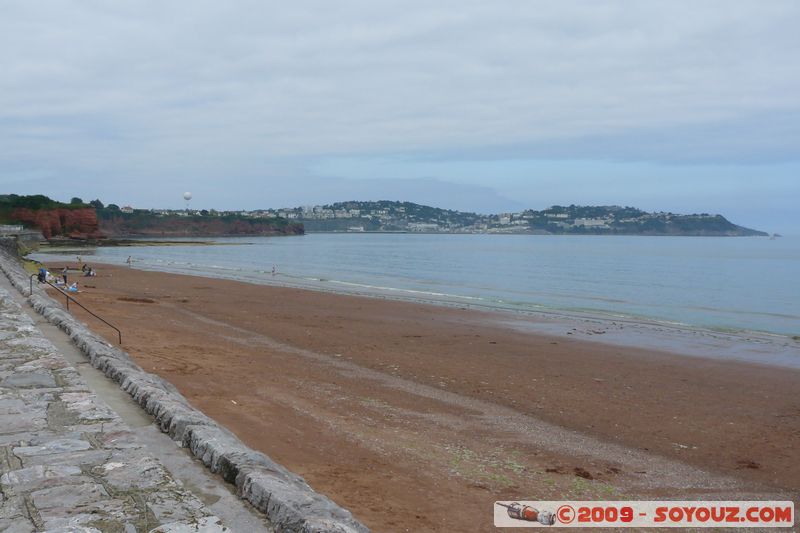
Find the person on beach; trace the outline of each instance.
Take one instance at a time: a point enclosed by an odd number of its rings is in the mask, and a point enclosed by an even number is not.
[[[38,273],[38,278],[37,278],[39,283],[43,283],[47,281],[47,271],[44,267],[40,267]]]
[[[129,255],[126,261],[126,262],[130,268],[132,265],[132,257],[130,256]]]
[[[66,266],[62,269],[61,273],[62,272],[63,279],[65,286],[68,282],[68,267]]]
[[[77,293],[78,291],[78,284],[79,283],[75,282],[67,288],[68,292],[73,292]]]
[[[273,265],[272,270],[272,276],[275,276],[276,274],[276,267],[277,266]]]

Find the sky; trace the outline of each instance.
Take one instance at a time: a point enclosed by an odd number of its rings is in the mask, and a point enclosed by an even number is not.
[[[542,209],[554,204],[629,205],[652,211],[721,213],[737,224],[788,234],[800,234],[800,3],[793,1],[569,1],[303,1],[50,1],[4,0],[0,20],[0,193],[44,194],[65,201],[74,196],[143,208],[181,208],[183,191],[192,191],[194,208],[253,209],[361,200],[401,200],[484,213]]]

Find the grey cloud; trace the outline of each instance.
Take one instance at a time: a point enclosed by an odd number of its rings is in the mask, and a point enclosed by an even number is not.
[[[743,115],[732,119],[718,120],[667,127],[638,126],[627,131],[494,145],[489,144],[479,147],[413,152],[416,160],[450,160],[535,159],[571,159],[629,161],[647,161],[665,164],[768,164],[797,161],[800,156],[800,109],[777,112],[766,112],[754,115]]]
[[[118,136],[202,153],[259,150],[271,156],[427,149],[539,141],[620,133],[642,127],[674,127],[800,107],[800,78],[794,61],[799,51],[793,23],[800,11],[794,3],[588,3],[561,5],[533,2],[342,2],[338,3],[186,2],[63,3],[42,8],[27,2],[11,2],[0,24],[3,65],[0,122],[8,130],[8,118],[33,116],[46,125],[66,116],[77,122],[101,113]],[[107,132],[81,131],[76,137],[92,142]]]

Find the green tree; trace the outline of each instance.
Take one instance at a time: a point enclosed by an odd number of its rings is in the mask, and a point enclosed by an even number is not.
[[[72,199],[71,197],[70,204],[73,205],[79,205],[84,203],[82,199],[77,197],[73,197]]]
[[[96,199],[89,202],[90,205],[97,209],[104,209],[104,204],[98,199]]]

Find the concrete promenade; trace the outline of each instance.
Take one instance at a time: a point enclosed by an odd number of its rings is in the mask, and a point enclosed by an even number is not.
[[[78,373],[44,336],[6,290],[0,290],[0,532],[56,531],[101,531],[217,532],[230,531],[199,499],[177,482],[158,460],[148,454],[133,432],[87,385]]]

